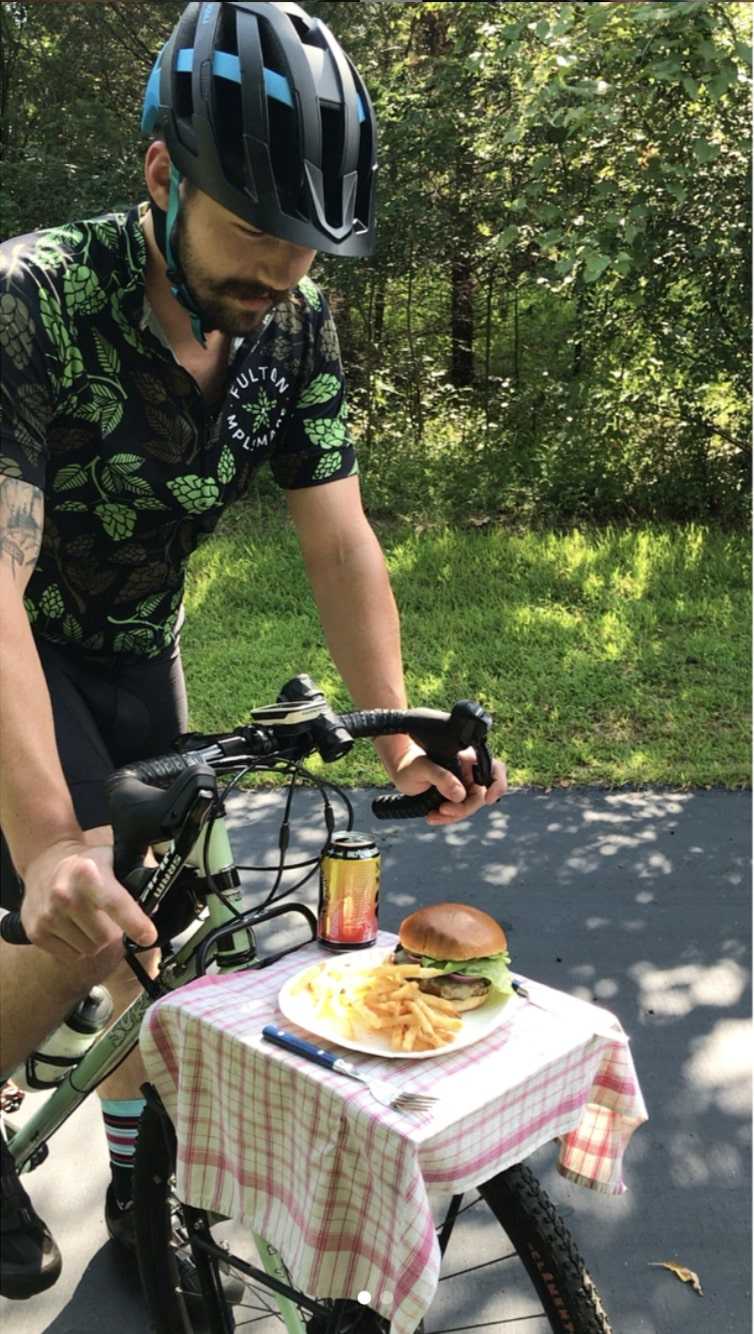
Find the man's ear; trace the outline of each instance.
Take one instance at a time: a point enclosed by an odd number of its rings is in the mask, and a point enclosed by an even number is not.
[[[144,171],[145,182],[150,196],[160,209],[167,211],[168,205],[171,161],[166,144],[162,139],[156,139],[150,143],[145,156]]]

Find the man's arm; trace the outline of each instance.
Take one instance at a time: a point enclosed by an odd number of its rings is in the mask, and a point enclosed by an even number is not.
[[[44,509],[42,491],[27,482],[0,476],[0,771],[0,823],[16,868],[25,882],[24,924],[34,943],[65,960],[73,953],[93,954],[120,934],[115,924],[147,945],[154,939],[154,927],[112,875],[110,850],[85,846],[58,755],[49,693],[22,599],[40,552]]]
[[[330,652],[357,708],[406,708],[401,651],[399,619],[382,550],[362,509],[357,477],[288,492],[288,502]],[[504,767],[496,761],[495,780],[489,789],[479,788],[472,780],[473,755],[462,763],[465,787],[445,769],[428,761],[407,735],[379,739],[376,744],[389,776],[403,791],[417,793],[435,784],[447,799],[443,807],[426,818],[433,825],[467,817],[486,802],[496,800],[505,790]]]

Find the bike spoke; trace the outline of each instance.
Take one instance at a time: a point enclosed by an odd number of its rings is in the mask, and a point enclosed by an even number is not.
[[[545,1314],[541,1312],[536,1314],[507,1318],[461,1326],[445,1327],[435,1330],[425,1330],[425,1334],[462,1334],[462,1332],[477,1330],[487,1328],[493,1328],[511,1327],[515,1325],[519,1325],[532,1320],[543,1320]]]
[[[485,1262],[462,1269],[446,1275],[441,1275],[440,1282],[444,1281],[471,1273],[517,1257],[517,1252],[514,1250],[506,1254]]]

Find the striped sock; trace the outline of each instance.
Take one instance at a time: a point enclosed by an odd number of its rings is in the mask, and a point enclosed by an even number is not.
[[[107,1140],[115,1196],[119,1204],[125,1205],[132,1197],[133,1163],[140,1116],[145,1106],[145,1099],[102,1099],[101,1104]]]

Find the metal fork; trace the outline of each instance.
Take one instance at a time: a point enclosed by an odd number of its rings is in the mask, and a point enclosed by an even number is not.
[[[391,1109],[403,1112],[418,1112],[430,1110],[437,1100],[435,1096],[406,1090],[396,1091],[383,1081],[371,1079],[360,1073],[354,1065],[330,1051],[315,1046],[304,1039],[272,1025],[266,1025],[262,1031],[264,1038],[323,1067],[363,1083],[378,1102]]]

